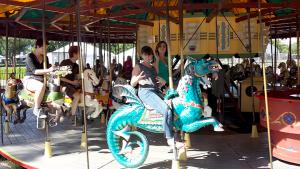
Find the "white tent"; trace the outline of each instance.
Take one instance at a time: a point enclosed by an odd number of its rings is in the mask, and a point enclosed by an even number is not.
[[[94,46],[90,44],[86,44],[82,43],[81,46],[82,51],[82,55],[84,59],[85,63],[89,63],[92,68],[93,64],[93,60],[94,56],[96,57],[100,56],[99,55],[99,48],[97,47],[94,48]],[[52,52],[47,54],[50,64],[59,63],[63,60],[69,58],[68,53],[70,45],[67,45],[63,47]],[[105,61],[107,62],[108,51],[104,50],[102,50],[102,53],[105,57]],[[112,52],[111,55],[112,59],[115,56]],[[77,45],[76,41],[73,45]],[[94,55],[94,51],[95,49],[95,55]],[[106,64],[107,66],[107,63]]]

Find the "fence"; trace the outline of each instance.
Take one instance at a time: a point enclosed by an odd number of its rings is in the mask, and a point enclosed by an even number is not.
[[[15,77],[18,79],[23,79],[23,78],[25,75],[26,71],[26,67],[23,65],[18,65],[20,66],[12,67],[8,67],[8,72],[7,77],[9,77],[11,73],[15,72]],[[6,84],[6,67],[2,65],[0,65],[0,88],[4,88]]]

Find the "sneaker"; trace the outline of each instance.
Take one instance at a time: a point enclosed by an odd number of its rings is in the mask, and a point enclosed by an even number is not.
[[[170,149],[173,149],[174,143],[174,138],[170,138],[172,139],[167,139],[167,142],[170,147]],[[180,149],[184,147],[186,145],[182,142],[175,141],[177,142],[175,144],[177,149]]]
[[[43,112],[42,108],[34,108],[33,113],[35,115],[39,118],[42,118],[43,119],[47,117],[45,113]]]

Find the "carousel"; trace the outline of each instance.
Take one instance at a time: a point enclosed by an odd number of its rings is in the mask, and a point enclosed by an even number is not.
[[[231,129],[233,122],[228,122],[228,115],[250,129],[251,135],[246,141],[250,144],[257,143],[258,131],[264,131],[266,150],[266,163],[273,169],[273,157],[300,165],[299,107],[300,99],[299,43],[300,27],[299,13],[300,3],[295,0],[285,2],[280,0],[238,1],[227,1],[141,0],[137,1],[113,0],[8,0],[0,2],[0,35],[5,42],[5,55],[1,85],[1,142],[0,153],[3,157],[24,168],[89,168],[149,168],[162,167],[164,160],[171,160],[167,167],[173,169],[205,166],[204,162],[199,162],[195,155],[200,150],[191,146],[191,138],[195,138],[194,133],[206,129],[220,137]],[[131,83],[135,77],[132,73],[136,65],[142,65],[144,55],[143,50],[145,46],[153,49],[152,59],[149,63],[156,72],[157,89],[171,113],[172,118],[168,122],[168,116],[145,103],[137,94],[139,89]],[[290,38],[288,61],[277,64],[277,39]],[[16,56],[23,39],[28,39],[29,46],[34,47],[26,57],[25,63],[19,63]],[[171,124],[174,137],[167,149],[163,141],[152,141],[166,131],[165,123]],[[291,37],[297,37],[297,56],[293,58],[291,50]],[[234,113],[227,115],[225,111],[228,99],[233,102]],[[269,59],[265,52],[269,43],[276,48]],[[41,58],[35,63],[30,63],[31,54]],[[169,151],[169,155],[159,155],[161,150]],[[222,62],[232,60],[231,67]],[[149,85],[145,79],[139,85]],[[53,47],[62,49],[48,52]],[[37,76],[41,78],[38,83],[34,83]],[[239,59],[234,66],[233,59]],[[45,96],[36,95],[42,91]],[[154,149],[151,144],[159,144]],[[39,68],[31,69],[38,64]],[[237,165],[247,165],[232,162]],[[250,169],[254,167],[247,164]],[[234,137],[229,137],[232,142]]]

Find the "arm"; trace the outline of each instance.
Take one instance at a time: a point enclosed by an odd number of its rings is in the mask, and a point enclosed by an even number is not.
[[[31,57],[27,57],[26,61],[26,65],[28,65],[29,69],[34,73],[32,74],[39,75],[43,75],[49,73],[53,71],[53,68],[51,67],[47,69],[36,69],[36,67],[33,63],[33,61]]]
[[[131,80],[130,85],[134,87],[138,84],[139,80],[140,80],[144,78],[143,72],[141,72],[140,67],[137,65],[136,65],[133,70],[132,72],[132,76]]]
[[[69,80],[66,78],[62,77],[60,80],[67,83],[74,85],[74,81]]]

